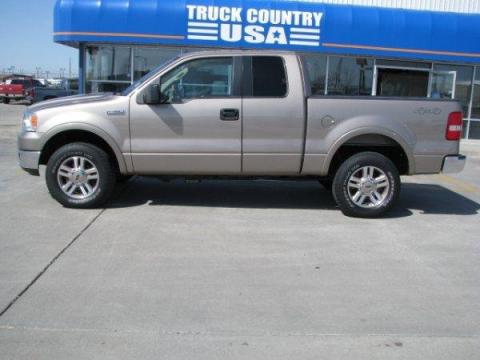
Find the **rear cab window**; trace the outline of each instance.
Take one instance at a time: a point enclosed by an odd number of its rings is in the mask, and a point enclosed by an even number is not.
[[[286,97],[288,92],[287,77],[284,61],[282,57],[278,56],[249,56],[244,58],[244,71],[243,96],[250,97]]]

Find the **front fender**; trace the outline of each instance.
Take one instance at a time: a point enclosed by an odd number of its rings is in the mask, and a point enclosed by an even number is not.
[[[98,136],[106,142],[110,147],[114,153],[118,163],[120,172],[123,173],[129,173],[129,168],[121,151],[119,147],[113,138],[107,132],[100,128],[94,125],[88,123],[76,122],[70,122],[57,125],[48,130],[47,132],[43,133],[40,139],[40,148],[43,149],[48,142],[55,136],[68,131],[83,131],[92,133]]]

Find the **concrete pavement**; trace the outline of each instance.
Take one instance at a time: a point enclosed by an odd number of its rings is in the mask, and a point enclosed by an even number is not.
[[[0,354],[6,359],[243,359],[473,359],[480,355],[480,246],[478,241],[480,198],[480,146],[468,145],[469,164],[465,172],[454,176],[439,175],[408,178],[402,190],[400,206],[387,218],[371,220],[345,218],[336,208],[331,196],[315,182],[233,182],[211,181],[191,185],[179,181],[167,184],[154,179],[136,178],[128,183],[105,210],[65,210],[50,198],[42,178],[32,177],[20,171],[16,164],[14,135],[23,109],[21,105],[0,105],[0,310]]]

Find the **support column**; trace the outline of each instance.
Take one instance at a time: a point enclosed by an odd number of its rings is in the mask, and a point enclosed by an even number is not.
[[[85,87],[86,74],[85,53],[85,43],[80,43],[79,46],[79,70],[78,74],[79,78],[79,94],[85,94],[86,86]]]

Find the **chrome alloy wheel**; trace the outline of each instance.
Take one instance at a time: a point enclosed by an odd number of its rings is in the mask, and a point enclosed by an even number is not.
[[[57,171],[57,182],[62,191],[68,196],[74,199],[81,200],[85,199],[93,194],[97,189],[99,185],[99,173],[95,165],[88,159],[82,156],[72,156],[63,161]]]
[[[375,208],[381,206],[385,201],[388,195],[390,187],[390,182],[384,171],[374,166],[364,166],[355,171],[348,180],[347,189],[350,200],[359,207],[366,208]]]

